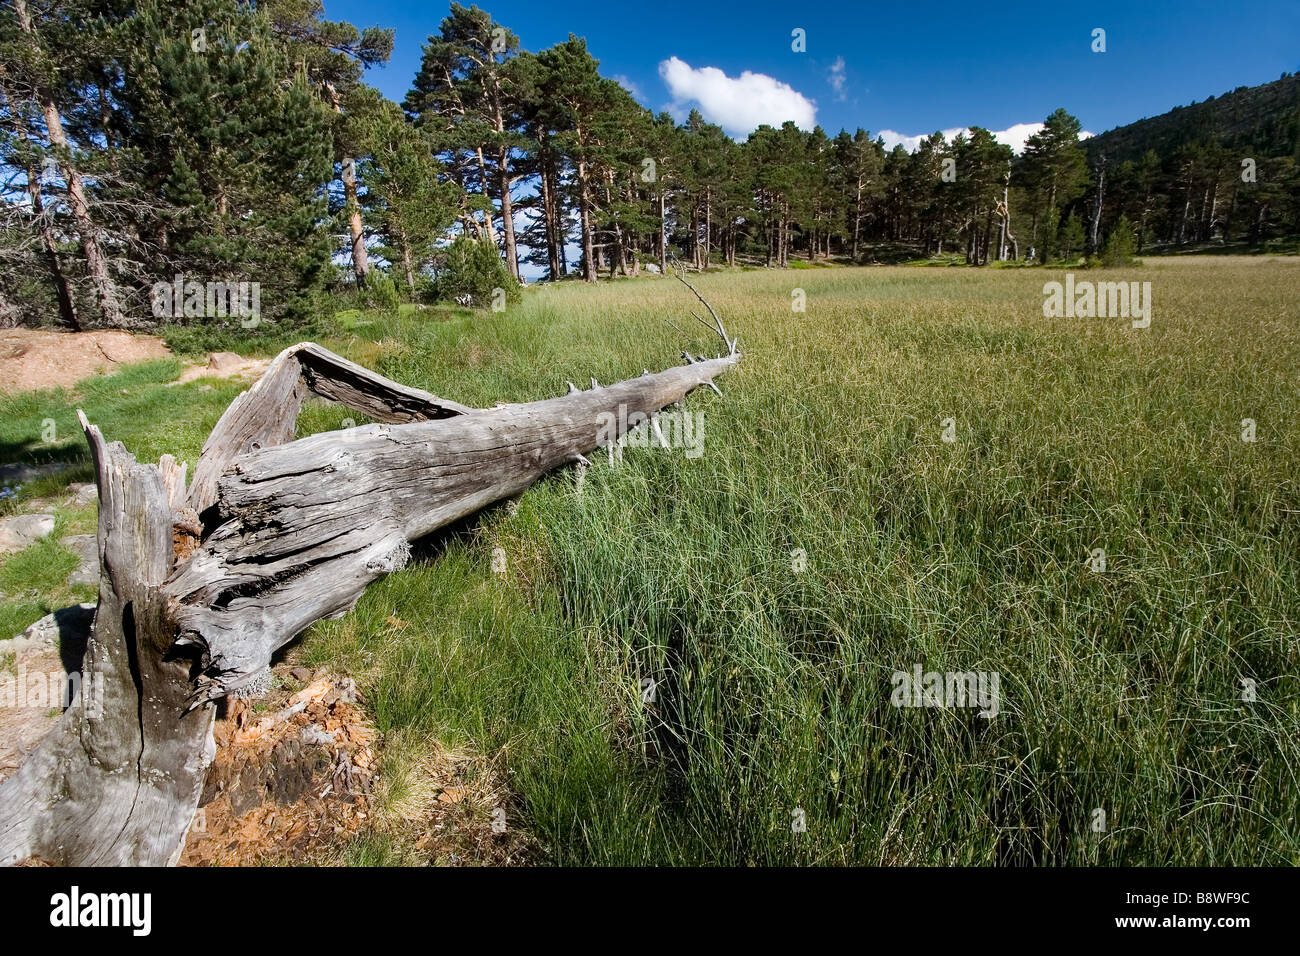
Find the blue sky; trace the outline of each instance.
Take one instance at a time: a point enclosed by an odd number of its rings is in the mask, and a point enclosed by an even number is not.
[[[858,3],[841,5],[664,0],[619,3],[608,0],[489,0],[479,3],[534,51],[564,40],[570,32],[586,37],[604,75],[620,78],[648,108],[680,111],[699,105],[706,116],[742,138],[758,119],[820,124],[832,134],[844,127],[914,136],[976,124],[998,131],[1040,121],[1059,105],[1078,116],[1085,130],[1097,132],[1244,85],[1256,85],[1300,69],[1300,0],[1095,3],[1084,5],[1009,2],[979,5],[972,13],[959,3]],[[437,0],[323,0],[328,18],[396,28],[395,50],[390,66],[370,71],[368,81],[400,103],[419,64],[421,46],[450,6]],[[1106,53],[1092,53],[1092,31],[1105,29]],[[793,29],[805,30],[807,52],[791,51]]]

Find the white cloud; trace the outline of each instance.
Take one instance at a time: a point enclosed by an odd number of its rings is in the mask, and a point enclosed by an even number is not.
[[[659,63],[659,73],[673,98],[675,110],[681,111],[685,104],[696,103],[705,119],[717,124],[733,136],[744,136],[764,123],[777,128],[789,119],[802,129],[810,130],[815,126],[816,104],[788,85],[766,75],[745,71],[737,78],[728,77],[722,70],[712,67],[694,68],[675,56]]]
[[[1011,146],[1014,152],[1018,154],[1022,152],[1028,138],[1043,128],[1043,123],[1019,123],[1000,131],[991,131],[998,142]],[[919,145],[921,140],[931,134],[910,135],[902,134],[892,130],[883,130],[878,134],[884,139],[886,150],[891,150],[900,143],[910,152],[915,150]],[[950,141],[959,133],[965,132],[969,135],[968,128],[953,128],[943,130],[945,138]],[[1079,135],[1081,140],[1093,136],[1091,132],[1081,131]]]
[[[842,101],[846,99],[845,89],[846,79],[846,65],[843,56],[838,56],[828,71],[828,81],[834,91],[836,100]]]
[[[645,103],[647,99],[638,85],[626,76],[622,74],[615,74],[611,78],[629,92],[633,98],[640,102]]]
[[[886,151],[892,151],[896,146],[901,145],[909,152],[915,151],[919,145],[921,139],[930,134],[911,136],[887,129],[879,131],[878,135],[884,141]]]
[[[1042,123],[1019,123],[1000,131],[993,131],[994,138],[1000,143],[1011,146],[1014,152],[1018,154],[1023,152],[1027,139],[1044,128]]]

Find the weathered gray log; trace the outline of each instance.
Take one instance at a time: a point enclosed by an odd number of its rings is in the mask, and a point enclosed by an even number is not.
[[[347,613],[370,582],[406,564],[409,543],[495,502],[517,495],[546,473],[596,449],[725,370],[738,359],[730,355],[547,400],[402,425],[370,425],[259,448],[239,455],[218,482],[211,534],[168,583],[182,642],[200,646],[206,666],[198,699],[257,686],[274,652],[315,621]]]
[[[405,565],[411,542],[488,505],[518,495],[549,470],[575,462],[702,386],[740,360],[739,352],[714,314],[727,354],[609,385],[536,402],[475,410],[390,381],[308,342],[283,351],[254,386],[232,403],[205,444],[186,495],[183,471],[166,455],[159,466],[138,465],[119,443],[110,444],[83,418],[99,485],[100,600],[84,666],[83,687],[103,688],[102,713],[79,699],[14,775],[0,784],[0,864],[32,857],[67,864],[171,864],[179,856],[210,758],[214,702],[225,695],[257,693],[274,653],[316,620],[346,614],[370,582]],[[292,440],[299,411],[308,391],[343,403],[380,423]]]
[[[309,390],[367,415],[377,421],[392,423],[439,419],[468,413],[474,410],[401,385],[311,343],[301,343],[283,351],[250,390],[237,397],[219,421],[205,443],[191,485],[188,499],[190,507],[201,514],[215,501],[217,479],[238,455],[292,440],[300,408]]]

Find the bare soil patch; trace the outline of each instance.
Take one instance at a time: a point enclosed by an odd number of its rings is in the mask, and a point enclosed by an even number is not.
[[[160,338],[115,330],[107,330],[77,333],[17,328],[0,330],[0,392],[14,392],[61,386],[67,387],[97,373],[113,371],[123,364],[170,357],[172,353]]]
[[[55,387],[69,387],[95,374],[112,373],[125,364],[170,357],[172,353],[158,337],[115,330],[75,333],[17,328],[0,330],[0,392],[10,393]],[[205,364],[188,364],[174,384],[182,384],[204,378],[256,378],[265,370],[270,360],[246,358],[230,351],[209,354]]]
[[[209,353],[207,365],[191,365],[184,370],[175,384],[182,384],[202,378],[230,378],[235,377],[254,378],[261,375],[266,369],[270,361],[266,359],[249,359],[230,352]]]

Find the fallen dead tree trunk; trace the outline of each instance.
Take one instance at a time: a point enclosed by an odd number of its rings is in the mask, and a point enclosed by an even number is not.
[[[740,352],[713,315],[728,352],[629,380],[535,402],[475,410],[395,383],[307,342],[281,352],[256,384],[232,403],[208,438],[187,491],[183,468],[166,456],[158,466],[140,464],[118,443],[106,443],[95,426],[81,419],[95,460],[99,491],[100,600],[83,667],[82,694],[14,775],[0,784],[0,864],[30,859],[73,865],[170,864],[179,856],[210,759],[214,702],[229,694],[254,695],[265,685],[272,654],[317,620],[346,614],[371,582],[405,565],[411,542],[490,504],[517,495],[549,471],[569,463],[586,466],[586,455],[642,423],[657,431],[653,416],[737,363]],[[309,391],[377,419],[374,424],[292,440],[299,410]]]

